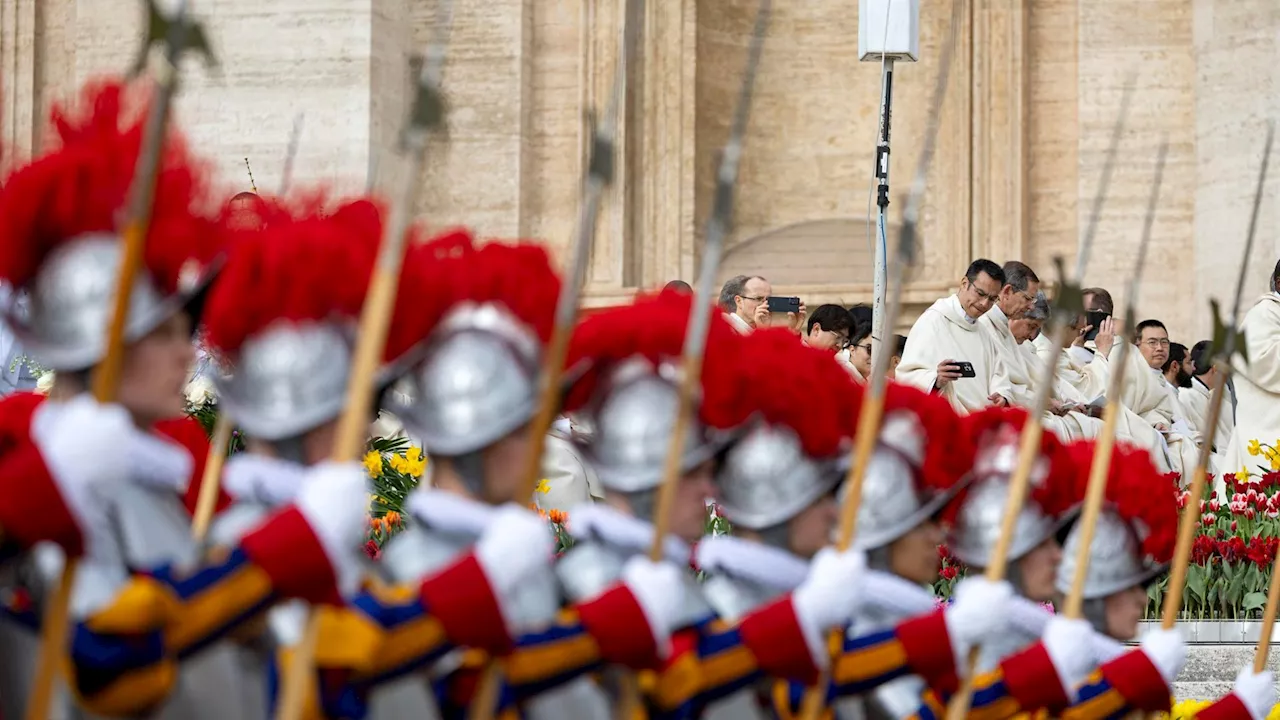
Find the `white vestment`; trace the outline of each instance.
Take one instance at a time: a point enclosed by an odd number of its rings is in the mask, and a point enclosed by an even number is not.
[[[594,468],[582,458],[579,449],[560,432],[554,431],[546,436],[546,444],[542,461],[542,471],[546,484],[535,496],[537,504],[543,510],[557,510],[568,511],[571,507],[603,498],[604,494]]]
[[[1207,437],[1209,408],[1211,390],[1198,378],[1192,378],[1192,388],[1179,388],[1179,396],[1188,421],[1203,438]],[[1233,435],[1235,425],[1230,402],[1224,398],[1213,439],[1214,455],[1211,459],[1210,471],[1215,473],[1222,472],[1233,472],[1239,468],[1223,467],[1222,462],[1222,454],[1228,446]]]
[[[735,313],[724,313],[725,319],[729,321],[730,325],[741,334],[750,334],[754,329],[747,321]]]
[[[1248,467],[1251,473],[1260,474],[1259,465],[1267,466],[1265,458],[1250,456],[1246,449],[1250,441],[1257,441],[1275,446],[1280,438],[1280,295],[1269,293],[1257,301],[1245,316],[1241,326],[1248,358],[1247,365],[1239,355],[1232,359],[1237,400],[1234,434],[1225,451],[1225,467],[1228,472],[1238,472],[1241,467]]]
[[[1181,475],[1184,482],[1189,482],[1191,474],[1198,460],[1199,450],[1197,443],[1198,435],[1190,428],[1175,392],[1158,368],[1150,368],[1136,346],[1129,345],[1122,403],[1153,427],[1159,425],[1165,428],[1162,433],[1167,451],[1166,455],[1170,470]],[[1121,347],[1118,342],[1111,352],[1110,362],[1115,366]]]
[[[937,301],[921,315],[908,334],[907,346],[896,372],[896,381],[931,391],[936,380],[938,364],[944,360],[965,361],[972,364],[976,376],[972,378],[959,378],[945,385],[940,391],[958,412],[965,413],[976,411],[990,405],[989,396],[999,394],[1012,402],[1014,393],[993,341],[978,326],[978,320],[967,317],[956,295]]]
[[[980,331],[988,336],[994,345],[1007,374],[1013,393],[1012,402],[1026,408],[1034,405],[1036,391],[1043,373],[1043,367],[1030,344],[1020,344],[1009,329],[1008,319],[999,306],[995,306],[978,321]],[[1069,413],[1062,417],[1046,411],[1042,418],[1042,426],[1065,442],[1075,440],[1096,437],[1101,427],[1101,421],[1079,413]],[[1050,398],[1058,399],[1054,392]]]

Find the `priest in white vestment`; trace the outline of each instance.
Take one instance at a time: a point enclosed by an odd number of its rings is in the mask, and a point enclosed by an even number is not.
[[[1014,403],[1026,407],[1033,406],[1037,388],[1043,379],[1043,364],[1033,350],[1031,339],[1039,334],[1044,322],[1048,320],[1050,310],[1047,298],[1041,293],[1037,293],[1035,303],[1015,317],[1008,320],[1004,308],[1011,306],[1003,298],[979,321],[980,329],[992,337],[1008,374],[1014,393]],[[1063,402],[1051,388],[1050,405],[1042,417],[1042,426],[1064,441],[1095,438],[1101,428],[1101,421],[1082,412],[1086,408],[1074,409],[1072,404]],[[1017,275],[1017,268],[1010,269],[1011,262],[1004,266],[1006,277]]]
[[[1205,439],[1208,435],[1209,400],[1213,390],[1223,382],[1224,376],[1213,364],[1211,356],[1211,341],[1204,340],[1194,344],[1189,355],[1193,367],[1190,387],[1179,388],[1179,396],[1190,424]],[[1233,412],[1229,400],[1225,399],[1220,412],[1212,443],[1214,454],[1211,458],[1211,472],[1234,472],[1237,468],[1224,467],[1222,454],[1230,442],[1235,426]]]
[[[1164,439],[1170,468],[1181,475],[1184,483],[1188,482],[1199,456],[1198,435],[1189,424],[1174,387],[1165,378],[1162,368],[1168,358],[1169,342],[1167,331],[1158,320],[1145,320],[1136,327],[1134,334],[1138,352],[1129,352],[1122,402],[1160,432]],[[1112,350],[1112,365],[1117,361],[1118,346]]]
[[[1275,290],[1275,277],[1280,276],[1280,263],[1273,274],[1272,291],[1260,298],[1244,317],[1241,327],[1244,333],[1244,342],[1248,357],[1248,363],[1238,354],[1232,359],[1237,400],[1235,419],[1235,431],[1226,451],[1226,467],[1235,473],[1242,467],[1248,467],[1254,475],[1260,472],[1257,466],[1268,464],[1262,457],[1248,455],[1247,448],[1250,442],[1255,441],[1275,446],[1280,438],[1280,295]]]
[[[589,428],[563,415],[553,425],[547,436],[542,463],[542,470],[544,483],[540,483],[535,499],[539,508],[545,511],[554,510],[568,511],[574,506],[603,499],[605,494],[594,469],[584,458],[575,441],[590,438]]]
[[[1009,406],[1013,396],[1013,390],[993,342],[978,326],[978,320],[992,308],[1003,287],[1004,273],[1000,266],[989,260],[979,259],[970,265],[956,294],[937,301],[923,313],[910,330],[902,360],[897,369],[897,381],[942,394],[960,412],[972,412],[990,406]],[[962,377],[957,362],[971,363],[975,377]]]

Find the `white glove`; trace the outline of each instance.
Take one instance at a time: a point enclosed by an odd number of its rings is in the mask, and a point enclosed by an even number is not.
[[[1241,701],[1247,709],[1254,720],[1265,720],[1272,708],[1277,702],[1274,677],[1271,672],[1265,670],[1260,673],[1254,673],[1252,664],[1241,669],[1237,676],[1233,692]]]
[[[369,487],[365,469],[356,462],[340,463],[325,462],[308,469],[294,505],[304,517],[320,542],[333,570],[339,592],[344,597],[351,597],[359,589],[364,557],[363,545],[368,526],[367,515]]]
[[[821,632],[848,624],[858,611],[861,597],[860,588],[866,566],[865,552],[858,550],[839,551],[830,546],[819,551],[812,560],[807,577],[792,594],[792,602],[801,621],[807,628],[810,624]]]
[[[139,431],[126,411],[117,404],[100,404],[85,393],[65,402],[46,401],[37,408],[32,418],[30,434],[52,477],[65,504],[81,529],[86,557],[94,556],[95,537],[107,537],[112,533],[106,510],[113,486],[128,480],[130,438]]]
[[[643,612],[655,641],[659,657],[666,660],[671,650],[670,637],[681,617],[681,611],[685,602],[685,585],[681,578],[685,570],[671,562],[664,560],[656,563],[643,556],[635,556],[628,560],[623,569],[622,580],[632,593]]]
[[[1146,632],[1140,642],[1141,649],[1160,673],[1166,684],[1171,686],[1173,681],[1181,671],[1186,659],[1186,645],[1179,630],[1176,628],[1168,630],[1159,628]]]
[[[1006,608],[1014,594],[1012,586],[1006,581],[992,582],[981,576],[964,578],[955,588],[955,601],[944,611],[944,620],[953,649],[958,658],[963,658],[973,646],[981,643],[990,636],[1004,632],[1008,624],[1009,613]]]
[[[1074,703],[1076,699],[1076,689],[1089,677],[1098,662],[1092,651],[1092,638],[1094,631],[1090,623],[1081,619],[1071,619],[1061,616],[1054,616],[1049,620],[1043,636],[1043,644],[1069,700]]]
[[[498,510],[476,544],[474,553],[497,597],[509,598],[527,577],[549,570],[554,560],[555,541],[548,522],[533,511],[510,502]]]

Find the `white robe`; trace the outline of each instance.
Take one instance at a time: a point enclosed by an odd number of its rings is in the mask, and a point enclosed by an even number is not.
[[[1061,400],[1081,404],[1094,404],[1097,400],[1105,398],[1105,392],[1110,381],[1110,360],[1105,356],[1075,346],[1062,351],[1059,356],[1057,367],[1057,383],[1055,387]],[[1116,438],[1148,450],[1158,471],[1162,473],[1172,472],[1173,468],[1168,457],[1164,439],[1153,426],[1122,403],[1117,423]],[[1042,333],[1033,343],[1037,357],[1042,363],[1053,351],[1052,341]]]
[[[730,325],[741,334],[750,334],[754,329],[747,321],[735,313],[724,313],[725,319],[729,321]]]
[[[582,456],[578,448],[568,439],[558,432],[551,432],[546,437],[546,444],[542,461],[543,476],[547,482],[544,490],[534,495],[540,509],[567,511],[574,506],[604,498],[604,493],[594,469]]]
[[[1188,421],[1203,438],[1207,436],[1207,428],[1211,390],[1198,378],[1192,378],[1192,388],[1179,388],[1179,396]],[[1227,447],[1232,437],[1235,425],[1229,401],[1224,398],[1224,403],[1219,416],[1213,440],[1214,453],[1222,453]]]
[[[998,394],[1012,401],[1014,392],[993,341],[978,326],[978,321],[967,316],[955,295],[937,301],[921,315],[909,332],[906,349],[896,372],[896,381],[932,391],[937,374],[937,366],[942,360],[966,361],[973,364],[975,378],[960,378],[949,383],[940,391],[958,412],[965,413],[976,411],[990,405],[989,396]]]
[[[1259,472],[1258,465],[1267,465],[1264,458],[1250,456],[1247,452],[1248,443],[1253,440],[1274,445],[1280,436],[1280,295],[1269,293],[1257,301],[1245,316],[1242,325],[1248,358],[1248,365],[1237,355],[1233,360],[1237,401],[1235,420],[1235,432],[1224,453],[1227,471],[1236,473],[1242,467],[1247,467],[1255,474]]]
[[[1168,428],[1162,434],[1170,471],[1180,473],[1184,483],[1188,482],[1199,456],[1198,435],[1188,427],[1183,428],[1187,423],[1184,413],[1174,391],[1160,371],[1149,367],[1136,346],[1130,345],[1128,352],[1122,403],[1153,427],[1160,424]],[[1112,348],[1110,361],[1113,365],[1117,362],[1120,344]]]
[[[997,350],[1010,382],[1013,393],[1012,399],[1015,404],[1025,407],[1034,406],[1036,391],[1043,374],[1043,365],[1035,354],[1030,344],[1020,344],[1009,329],[1008,319],[999,306],[995,306],[978,321],[979,329],[990,338]],[[1042,426],[1064,441],[1068,441],[1096,437],[1101,427],[1101,421],[1079,413],[1069,413],[1062,417],[1046,411],[1042,418]],[[1057,394],[1053,393],[1050,398],[1057,399]]]

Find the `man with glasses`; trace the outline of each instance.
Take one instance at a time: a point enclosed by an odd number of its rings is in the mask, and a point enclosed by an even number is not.
[[[1186,413],[1177,395],[1177,391],[1166,379],[1162,370],[1170,355],[1170,341],[1166,327],[1159,320],[1148,319],[1136,324],[1131,339],[1138,346],[1139,354],[1129,354],[1130,365],[1127,372],[1124,395],[1121,399],[1124,405],[1144,419],[1163,436],[1168,464],[1172,471],[1180,473],[1186,481],[1198,459],[1199,436],[1186,420]],[[1113,348],[1112,363],[1116,357]]]
[[[1006,284],[1006,276],[1001,266],[988,259],[979,259],[971,263],[960,283],[958,293],[937,301],[922,314],[909,332],[905,351],[896,372],[896,380],[944,395],[960,413],[973,412],[989,406],[1008,406],[1013,393],[1006,371],[990,336],[979,328],[979,319],[992,309]]]
[[[734,328],[745,335],[758,327],[765,327],[769,326],[770,314],[766,303],[771,294],[771,285],[764,277],[740,275],[730,279],[723,286],[719,300],[721,307]]]
[[[809,316],[806,325],[806,330],[802,337],[803,342],[812,347],[837,353],[849,347],[851,335],[854,323],[851,315],[842,305],[824,304],[815,309]]]

